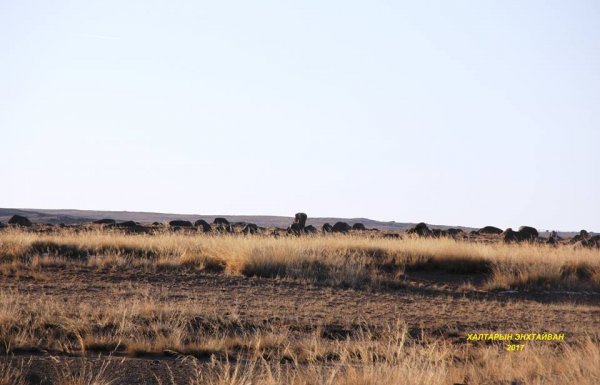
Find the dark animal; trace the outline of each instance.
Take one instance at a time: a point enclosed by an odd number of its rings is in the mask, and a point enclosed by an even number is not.
[[[139,225],[137,222],[131,221],[124,221],[126,222],[122,222],[116,225],[119,227],[126,228],[130,228],[135,227]]]
[[[458,228],[450,228],[446,230],[449,235],[458,235],[463,233],[463,230]]]
[[[432,235],[437,238],[444,236],[448,235],[447,234],[446,232],[440,229],[432,229],[431,232]]]
[[[230,224],[228,220],[224,218],[220,217],[218,217],[214,219],[213,224],[220,226],[227,226]]]
[[[503,237],[504,241],[508,243],[513,242],[532,241],[538,238],[538,233],[536,229],[532,227],[526,226],[521,226],[517,232],[516,232],[511,228],[506,229],[503,233]]]
[[[292,223],[287,229],[287,233],[289,234],[300,235],[304,232],[304,228],[301,227],[300,224],[296,223]]]
[[[332,230],[332,226],[328,223],[326,223],[322,225],[322,229],[323,233],[330,233],[334,230]]]
[[[305,226],[307,218],[307,215],[304,213],[296,213],[295,215],[294,222],[289,226],[287,230],[288,234],[300,235],[305,232]]]
[[[520,239],[523,240],[533,240],[538,239],[539,235],[538,231],[534,228],[529,226],[521,226],[518,231]]]
[[[19,215],[14,215],[9,219],[8,224],[26,227],[28,227],[32,226],[32,222],[26,217]]]
[[[333,225],[332,230],[332,232],[337,233],[346,233],[351,230],[351,226],[348,223],[344,222],[337,222]]]
[[[583,241],[589,239],[590,235],[589,234],[586,230],[581,230],[579,234],[575,235],[570,241],[570,243],[575,243],[581,241]]]
[[[307,214],[303,213],[296,213],[295,216],[294,223],[299,224],[299,226],[302,230],[305,227],[307,219]]]
[[[104,219],[97,220],[92,223],[96,224],[114,224],[117,222],[113,219],[106,218]]]
[[[194,226],[197,228],[201,228],[203,232],[210,232],[211,230],[211,226],[204,220],[200,219],[196,221],[195,220]]]
[[[503,231],[499,228],[492,226],[485,226],[477,231],[478,234],[487,234],[498,235],[503,233]]]
[[[184,220],[173,220],[169,222],[169,225],[172,227],[183,227],[188,228],[193,227],[193,225],[190,221]]]
[[[352,230],[356,230],[361,231],[366,230],[364,224],[360,223],[354,223],[352,227]]]
[[[228,225],[217,225],[215,228],[216,231],[220,233],[230,233],[230,234],[234,232],[233,225],[232,227],[229,223]]]
[[[256,234],[258,231],[258,227],[256,224],[250,223],[248,224],[247,224],[243,227],[242,232],[243,233],[247,235],[250,234]]]
[[[427,236],[431,236],[432,232],[425,223],[420,223],[415,226],[407,231],[408,234],[415,234],[422,237]]]
[[[148,233],[149,229],[141,225],[140,223],[132,221],[124,221],[126,222],[119,223],[113,226],[123,229],[124,229],[129,233]]]
[[[584,247],[593,248],[600,248],[600,235],[596,235],[586,239],[582,240],[575,245],[580,245]]]
[[[518,234],[511,228],[507,228],[503,233],[503,239],[505,243],[515,242],[519,241]]]
[[[309,225],[305,227],[304,230],[307,234],[314,234],[318,231],[317,230],[314,226],[310,225]]]

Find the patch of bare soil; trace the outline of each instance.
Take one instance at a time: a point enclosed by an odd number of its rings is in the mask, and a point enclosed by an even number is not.
[[[48,302],[99,305],[108,300],[149,297],[172,305],[195,309],[202,315],[211,313],[237,319],[241,324],[283,329],[296,333],[313,332],[318,327],[323,338],[340,339],[351,337],[353,332],[364,325],[374,330],[399,322],[405,322],[411,336],[430,341],[437,339],[460,345],[465,344],[467,333],[500,332],[536,333],[541,332],[565,333],[567,340],[576,340],[588,335],[596,335],[600,329],[600,297],[596,294],[580,294],[535,292],[511,293],[482,291],[480,285],[486,277],[432,272],[408,272],[401,287],[362,290],[328,287],[288,280],[199,273],[190,269],[166,269],[162,271],[142,271],[133,268],[104,269],[74,265],[65,267],[45,267],[42,276],[35,279],[22,279],[18,277],[0,277],[0,292],[42,297]],[[190,365],[184,359],[161,354],[136,358],[119,353],[112,357],[104,370],[118,384],[181,384],[190,374]],[[52,379],[63,370],[77,371],[78,365],[84,365],[78,357],[56,356],[40,353],[30,354],[18,352],[2,357],[2,360],[27,360],[31,383],[53,383]],[[93,358],[96,353],[89,353],[88,365],[100,365],[106,360]]]

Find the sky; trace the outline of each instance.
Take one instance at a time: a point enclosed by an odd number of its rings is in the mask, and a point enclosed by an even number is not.
[[[530,224],[544,230],[600,230],[600,2],[596,1],[236,1],[16,1],[0,1],[0,207],[117,210],[205,214],[290,215],[302,210],[310,216],[361,217],[389,221],[474,226],[494,225],[504,228]]]

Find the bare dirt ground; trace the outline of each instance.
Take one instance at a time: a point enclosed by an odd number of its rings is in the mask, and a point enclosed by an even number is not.
[[[188,269],[166,269],[162,271],[143,271],[133,268],[101,268],[74,265],[45,268],[43,277],[38,279],[0,276],[0,291],[44,299],[50,302],[78,305],[84,303],[99,307],[110,300],[149,297],[156,301],[198,310],[199,314],[212,314],[239,319],[242,324],[274,327],[303,332],[322,330],[322,337],[336,339],[351,335],[363,324],[374,330],[399,322],[405,322],[411,336],[431,341],[437,339],[454,344],[466,344],[467,333],[536,333],[540,332],[565,333],[567,341],[580,339],[587,335],[596,335],[600,329],[600,295],[592,293],[542,292],[491,292],[478,289],[479,276],[422,272],[407,274],[401,287],[363,290],[330,287],[282,279],[262,278],[203,273]],[[114,374],[115,384],[183,384],[189,368],[184,359],[161,354],[138,357],[114,354],[104,370]],[[57,354],[55,359],[42,352],[29,353],[17,351],[1,360],[29,360],[30,383],[49,383],[58,370],[77,369],[80,358]],[[91,359],[86,364],[100,366],[101,359]],[[63,369],[56,369],[55,360],[62,362]]]

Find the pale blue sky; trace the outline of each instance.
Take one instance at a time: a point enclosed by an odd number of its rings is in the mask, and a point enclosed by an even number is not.
[[[0,1],[0,122],[2,157],[0,165],[0,207],[105,209],[208,214],[264,214],[289,215],[301,210],[312,216],[368,217],[373,219],[481,226],[491,224],[503,227],[531,224],[542,229],[600,230],[600,2],[596,1],[210,1]]]

